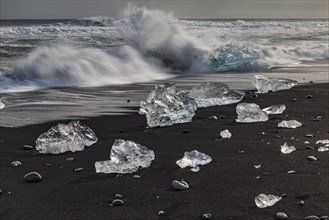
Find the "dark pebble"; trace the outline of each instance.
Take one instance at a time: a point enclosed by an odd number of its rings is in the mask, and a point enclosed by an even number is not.
[[[259,96],[256,94],[252,94],[252,98],[257,98]]]
[[[268,90],[268,93],[273,93],[273,91],[272,90]]]
[[[245,91],[245,95],[251,95],[253,93],[251,91],[247,91],[246,93]]]
[[[120,206],[124,204],[124,201],[120,199],[116,199],[112,201],[112,205],[115,206]]]
[[[67,161],[73,161],[75,159],[71,157],[69,157],[64,159]]]
[[[306,99],[312,99],[314,97],[312,95],[308,95],[307,94]]]
[[[314,215],[309,216],[305,217],[305,219],[303,220],[320,220],[320,218]]]
[[[302,199],[299,203],[300,206],[303,206],[305,203]]]
[[[116,174],[115,177],[118,178],[123,176],[123,174]]]
[[[28,145],[24,145],[23,148],[25,150],[32,150],[33,148],[33,146]]]
[[[297,102],[297,99],[295,98],[291,100],[293,101],[291,102]]]
[[[179,191],[183,191],[189,189],[189,187],[188,183],[184,181],[180,181],[174,180],[171,185],[172,187],[172,189]]]
[[[283,198],[287,197],[287,194],[282,194],[281,197]]]
[[[283,220],[288,219],[288,215],[286,213],[282,212],[278,212],[277,215],[276,213],[277,219]]]
[[[320,217],[320,220],[329,220],[329,217],[327,216],[324,216]]]
[[[0,190],[0,194],[4,193],[3,192],[1,188]]]
[[[51,166],[53,164],[48,163],[46,163],[42,165],[46,166]]]
[[[73,172],[80,172],[84,169],[80,167],[78,168],[73,169]]]
[[[305,137],[312,138],[315,136],[311,134],[306,134]]]
[[[223,115],[220,115],[219,117],[220,119],[224,119],[227,118]]]
[[[207,220],[208,220],[212,219],[212,215],[209,213],[205,214],[203,214],[202,217],[202,219]]]
[[[129,100],[128,98],[127,103],[130,103],[130,99]]]
[[[42,177],[39,173],[35,172],[31,172],[29,173],[25,175],[24,174],[24,179],[29,183],[33,183],[42,181]]]
[[[274,138],[281,138],[281,136],[279,135],[275,135]]]
[[[313,81],[309,81],[309,83],[315,83]]]
[[[242,150],[243,151],[238,151],[239,154],[244,154],[246,152]]]
[[[317,161],[318,159],[316,157],[312,156],[309,156],[306,158],[310,161]]]
[[[262,173],[262,175],[269,175],[269,173],[265,172],[266,173]]]
[[[182,133],[185,134],[190,133],[190,131],[188,130],[183,130]]]
[[[314,149],[315,149],[315,148],[311,146],[304,147],[307,149],[312,149],[310,150]]]

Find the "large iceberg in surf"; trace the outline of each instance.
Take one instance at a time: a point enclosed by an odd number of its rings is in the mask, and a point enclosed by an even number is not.
[[[210,57],[210,66],[216,71],[222,72],[226,71],[237,70],[260,69],[270,68],[271,66],[265,62],[264,54],[260,48],[256,45],[252,43],[246,42],[232,42],[234,43],[229,43],[222,46],[216,49]]]
[[[171,83],[166,83],[164,84],[156,85],[156,89],[151,91],[146,101],[141,101],[140,105],[139,114],[145,114],[147,119],[147,123],[149,127],[163,126],[167,126],[172,125],[178,123],[182,123],[191,122],[197,108],[197,104],[193,98],[189,97],[189,91],[181,91],[177,93],[175,84]]]
[[[282,90],[289,89],[296,85],[297,85],[298,82],[294,80],[288,79],[274,78],[268,77],[261,75],[255,75],[256,81],[252,84],[255,86],[259,93],[266,93],[270,91],[274,92],[277,91]]]
[[[104,161],[99,161],[95,162],[95,168],[97,173],[121,173],[121,174],[137,172],[140,168],[144,168],[148,167],[155,158],[154,152],[146,147],[129,140],[116,139],[114,143],[111,150],[110,156],[110,160]]]
[[[75,152],[76,151],[83,151],[86,146],[90,146],[95,143],[96,143],[98,139],[95,134],[93,130],[77,121],[73,121],[68,124],[59,124],[51,128],[46,132],[42,134],[37,138],[36,143],[36,148],[40,153],[51,154],[58,154],[63,153],[69,151]]]
[[[190,97],[194,98],[196,102],[198,107],[207,107],[219,105],[225,105],[240,102],[243,98],[244,96],[245,95],[230,89],[229,86],[223,83],[215,82],[210,82],[206,83],[203,83],[200,85],[193,87],[190,91]]]

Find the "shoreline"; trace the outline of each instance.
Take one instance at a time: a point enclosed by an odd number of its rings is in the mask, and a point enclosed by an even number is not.
[[[302,219],[310,215],[325,216],[329,211],[329,191],[328,152],[317,152],[316,140],[328,139],[329,105],[329,83],[300,85],[291,89],[265,94],[257,94],[256,98],[247,95],[242,102],[253,102],[263,108],[276,104],[284,104],[288,107],[282,115],[270,115],[269,121],[249,124],[236,123],[235,104],[224,106],[198,109],[191,123],[179,124],[167,127],[147,129],[145,115],[132,114],[116,116],[100,116],[79,120],[94,130],[99,140],[96,144],[80,152],[51,155],[39,154],[35,149],[31,151],[22,150],[25,144],[34,146],[37,137],[61,121],[55,121],[15,128],[0,127],[1,139],[0,157],[1,173],[0,182],[1,196],[0,216],[6,219],[199,219],[202,214],[211,213],[214,219],[250,219],[254,220],[275,219],[276,212],[284,212],[292,219]],[[115,174],[95,174],[94,161],[107,160],[114,140],[119,138],[133,141],[147,147],[155,152],[155,159],[149,167],[132,174],[127,174],[117,178]],[[189,168],[181,169],[175,163],[185,152],[195,149],[210,156],[214,161],[201,167],[200,172],[192,173]],[[261,209],[255,205],[254,198],[261,193],[277,195],[287,194],[284,198],[272,207]],[[300,121],[304,126],[294,129],[277,128],[278,121],[294,119]],[[23,175],[32,171],[40,172],[44,179],[38,183],[24,183]],[[172,190],[169,184],[174,180],[184,180],[190,185],[190,189],[181,192]],[[286,155],[280,153],[280,148],[285,142],[296,147],[296,151]],[[116,207],[109,204],[117,193],[123,195],[124,206]],[[213,140],[220,136],[219,132],[227,128],[232,134],[231,139]],[[22,166],[10,168],[10,163],[16,160],[22,161]],[[211,120],[207,119],[213,115],[224,115],[225,119]],[[309,155],[315,156],[319,161],[307,161]],[[80,173],[72,172],[79,167],[84,168]],[[65,161],[66,157],[74,157],[73,162]],[[156,215],[161,209],[166,213],[162,216]],[[286,174],[290,170],[296,170],[295,174]],[[322,120],[312,120],[320,115]],[[302,200],[306,203],[302,206],[298,204]],[[260,164],[261,168],[257,169],[253,166]],[[312,99],[307,99],[307,95],[312,95]],[[312,133],[312,138],[304,136]],[[43,166],[46,162],[52,166]],[[133,176],[139,175],[140,179]],[[309,145],[304,142],[309,141]]]

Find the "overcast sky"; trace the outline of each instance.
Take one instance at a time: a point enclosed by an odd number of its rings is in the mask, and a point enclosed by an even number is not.
[[[30,19],[77,18],[97,16],[119,17],[128,2],[131,2],[139,6],[146,6],[174,12],[175,16],[181,18],[328,18],[329,16],[329,0],[216,0],[147,0],[141,1],[133,0],[127,1],[121,0],[28,0],[0,0],[1,11],[0,15],[1,19]]]

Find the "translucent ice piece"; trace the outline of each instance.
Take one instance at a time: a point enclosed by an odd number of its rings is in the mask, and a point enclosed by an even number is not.
[[[268,115],[273,114],[282,114],[286,108],[287,107],[283,104],[279,104],[277,105],[273,105],[269,107],[262,109],[262,111],[266,112]]]
[[[281,146],[281,151],[283,154],[287,154],[291,153],[297,149],[293,146],[288,146],[287,143],[283,143],[285,144]]]
[[[195,110],[197,109],[197,105],[194,99],[190,98],[188,91],[182,91],[176,94],[176,89],[175,84],[171,83],[167,83],[163,84],[157,85],[156,86],[155,90],[152,90],[148,97],[146,101],[141,101],[140,105],[139,114],[145,114],[147,119],[147,123],[149,127],[163,126],[167,126],[172,125],[178,123],[183,123],[190,122],[195,114]]]
[[[255,44],[247,42],[233,42],[224,45],[216,49],[210,57],[210,66],[216,71],[222,72],[225,71],[238,70],[261,69],[266,69],[272,67],[264,61],[264,54],[260,48]]]
[[[318,150],[318,152],[322,152],[329,151],[329,147],[319,147]]]
[[[150,166],[151,162],[155,159],[155,155],[153,151],[148,149],[147,147],[143,146],[132,141],[127,140],[117,139],[114,143],[111,150],[110,156],[110,160],[104,161],[99,161],[95,162],[96,173],[121,173],[121,174],[137,172],[141,168],[145,168]]]
[[[226,84],[217,82],[209,82],[193,87],[190,91],[190,96],[195,99],[196,103],[197,103],[198,107],[208,107],[212,106],[225,105],[240,102],[243,98],[244,96],[245,95],[230,89]]]
[[[288,79],[274,78],[268,77],[261,75],[255,75],[256,81],[253,83],[259,93],[266,93],[270,91],[274,92],[277,91],[282,90],[289,89],[296,85],[297,85],[297,81],[292,80]]]
[[[236,111],[238,115],[238,117],[235,122],[246,123],[259,122],[263,121],[267,121],[269,118],[266,112],[262,111],[258,105],[253,103],[239,103],[236,108]]]
[[[5,105],[4,103],[0,101],[0,109],[2,109],[6,106]]]
[[[75,152],[76,151],[80,151],[84,150],[85,146],[90,146],[95,143],[96,143],[98,139],[95,134],[93,130],[77,121],[73,121],[68,124],[58,124],[39,136],[36,141],[36,149],[41,153],[49,154],[48,153],[54,154],[58,154],[63,153],[69,151]]]
[[[329,139],[322,139],[324,140],[320,140],[316,141],[316,144],[322,144],[328,146],[329,146]]]
[[[199,166],[197,165],[204,165],[209,163],[212,161],[211,157],[207,155],[196,150],[192,150],[194,151],[184,153],[184,157],[181,159],[176,161],[176,163],[179,167],[184,168],[190,166],[188,167],[192,167],[192,171],[195,171],[199,169],[195,167]]]
[[[231,138],[232,135],[229,130],[226,129],[226,130],[221,131],[220,134],[223,139],[227,138]]]
[[[296,128],[302,126],[302,123],[299,122],[295,120],[292,120],[286,121],[285,120],[283,121],[278,124],[278,127],[287,128]]]
[[[255,198],[255,202],[258,208],[264,208],[272,206],[276,203],[282,199],[282,197],[273,195],[260,194]]]

